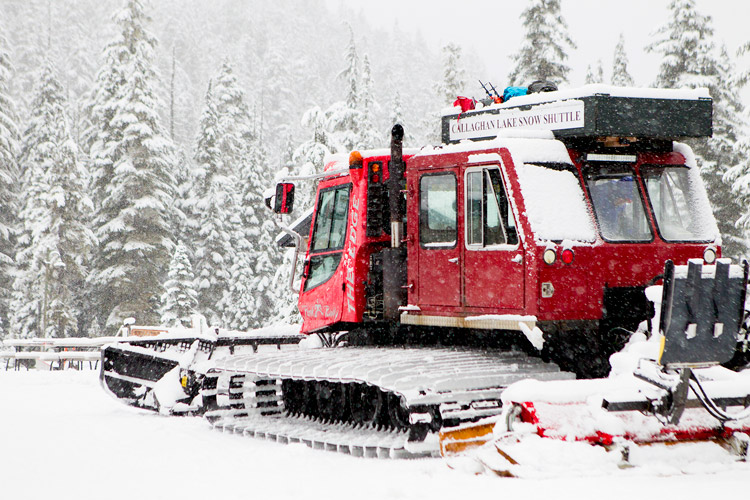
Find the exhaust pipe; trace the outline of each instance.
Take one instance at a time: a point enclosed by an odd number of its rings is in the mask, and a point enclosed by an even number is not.
[[[404,135],[404,128],[399,124],[395,124],[392,129],[391,134],[391,160],[389,166],[389,178],[388,185],[391,234],[391,248],[400,248],[403,237],[403,231],[404,205],[401,193],[404,183],[403,139]]]
[[[391,233],[391,247],[383,249],[383,275],[384,319],[395,325],[399,321],[401,312],[399,308],[406,304],[407,298],[406,282],[407,278],[407,247],[402,245],[404,234],[405,201],[403,196],[405,167],[403,159],[403,144],[404,130],[400,124],[394,124],[391,133],[391,160],[389,164],[389,179],[387,183]]]

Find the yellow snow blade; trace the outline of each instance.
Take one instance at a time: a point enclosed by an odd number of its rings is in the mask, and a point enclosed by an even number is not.
[[[458,454],[470,448],[481,446],[492,440],[493,436],[493,430],[495,426],[495,422],[479,422],[475,424],[467,424],[457,428],[453,429],[444,430],[439,433],[441,455],[445,457]]]

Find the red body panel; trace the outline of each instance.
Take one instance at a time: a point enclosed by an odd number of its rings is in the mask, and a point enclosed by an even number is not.
[[[575,260],[570,264],[563,264],[559,256],[561,249],[558,244],[558,260],[551,266],[543,262],[542,255],[546,247],[537,245],[529,220],[525,216],[526,208],[512,158],[507,149],[492,149],[449,154],[414,157],[407,170],[409,193],[417,193],[421,175],[438,171],[454,171],[458,180],[458,211],[463,214],[464,171],[469,167],[494,164],[469,162],[469,155],[499,154],[506,188],[513,201],[520,240],[519,246],[512,250],[471,251],[463,244],[464,220],[458,216],[459,243],[455,249],[445,253],[419,247],[418,224],[409,225],[409,282],[410,286],[409,304],[418,305],[422,314],[444,316],[466,316],[486,314],[515,314],[536,316],[538,320],[597,320],[602,318],[603,294],[605,287],[629,287],[644,286],[663,272],[665,260],[671,259],[677,264],[684,264],[689,258],[702,258],[707,243],[667,243],[659,237],[650,210],[648,215],[655,237],[649,243],[609,243],[599,238],[593,244],[574,246]],[[442,286],[459,280],[461,289],[460,304],[454,298],[437,303],[433,298],[436,292],[430,292],[433,286]],[[639,155],[638,164],[683,164],[684,158],[676,153]],[[418,220],[419,206],[416,195],[410,197],[408,220]],[[555,292],[552,297],[542,298],[541,283],[553,283]],[[457,257],[461,265],[458,271],[447,259]],[[433,278],[432,283],[423,283],[424,277]],[[439,291],[444,296],[449,291]]]
[[[303,276],[298,304],[303,321],[302,333],[308,333],[328,329],[339,323],[358,323],[362,321],[365,304],[365,283],[368,274],[370,256],[374,250],[382,247],[389,239],[386,235],[376,238],[367,238],[365,228],[365,219],[367,211],[367,183],[361,172],[351,171],[355,174],[341,174],[322,180],[318,186],[318,194],[321,190],[351,183],[344,247],[341,251],[341,259],[333,275],[323,283],[309,290],[305,290],[307,278]],[[383,177],[387,180],[387,165],[388,157],[379,156],[366,159],[363,166],[365,172],[370,161],[382,161],[384,165]],[[310,228],[309,240],[311,242],[318,214],[319,197],[316,197],[315,215]],[[306,258],[306,267],[311,255],[324,255],[328,252],[316,254],[309,249]]]
[[[464,270],[463,274],[465,303],[466,307],[473,308],[494,308],[498,311],[516,311],[524,309],[524,287],[525,289],[523,250],[512,250],[464,251]]]
[[[477,149],[460,152],[442,152],[406,157],[407,207],[407,274],[408,304],[419,308],[419,315],[462,317],[491,314],[535,316],[538,321],[576,320],[598,320],[602,318],[604,290],[608,287],[644,287],[663,272],[665,261],[669,259],[683,265],[689,258],[701,258],[708,243],[667,243],[659,236],[650,207],[645,209],[654,235],[653,241],[642,243],[609,243],[599,237],[592,243],[577,244],[571,247],[575,255],[572,263],[564,264],[559,257],[563,247],[556,245],[558,260],[552,265],[545,264],[541,256],[549,244],[538,243],[526,214],[526,208],[513,158],[507,148],[480,149],[478,144]],[[375,160],[383,163],[382,179],[387,180],[388,156],[365,157],[362,169],[324,179],[319,183],[318,192],[336,185],[351,183],[346,238],[338,267],[329,279],[311,290],[301,291],[299,306],[304,322],[302,332],[347,328],[353,323],[362,323],[366,301],[366,284],[370,267],[370,255],[390,244],[386,233],[374,238],[366,235],[368,165]],[[500,167],[504,188],[510,200],[518,237],[518,244],[475,250],[465,245],[464,194],[467,167]],[[456,180],[457,239],[454,245],[420,245],[420,180],[424,175],[452,172]],[[641,164],[683,164],[684,158],[678,153],[638,154],[637,175]],[[579,152],[570,150],[594,225],[591,201],[582,179]],[[542,286],[555,288],[552,296],[542,297]],[[643,196],[645,188],[638,174],[638,184]],[[483,155],[489,160],[476,162],[477,155]],[[307,261],[316,254],[308,250]],[[311,239],[317,217],[311,226]]]

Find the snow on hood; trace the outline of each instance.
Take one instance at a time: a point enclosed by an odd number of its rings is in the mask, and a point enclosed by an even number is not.
[[[537,242],[568,240],[591,242],[596,241],[596,232],[578,179],[571,171],[554,169],[532,164],[517,164],[516,169],[526,207],[526,215],[534,231]]]

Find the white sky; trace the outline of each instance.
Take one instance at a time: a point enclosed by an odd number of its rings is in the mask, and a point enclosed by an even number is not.
[[[361,8],[373,25],[391,23],[398,17],[400,27],[406,31],[413,27],[421,32],[425,40],[437,50],[448,41],[454,41],[478,54],[485,63],[486,78],[499,89],[506,86],[505,80],[511,67],[509,55],[517,51],[524,32],[519,16],[528,3],[523,0],[345,0],[350,8]],[[561,4],[571,37],[579,48],[569,55],[568,64],[572,67],[571,86],[583,85],[587,66],[601,59],[606,81],[610,78],[612,57],[620,32],[625,34],[625,46],[629,59],[629,70],[639,86],[649,86],[657,74],[659,63],[658,56],[646,53],[643,48],[654,39],[650,36],[667,22],[669,0],[562,0]],[[746,0],[695,0],[700,14],[711,15],[717,44],[726,43],[732,55],[742,43],[750,40],[747,24],[750,19],[750,2]],[[750,68],[750,55],[738,63],[739,68]],[[333,6],[338,4],[338,0],[328,0]],[[477,83],[472,81],[472,92]]]

